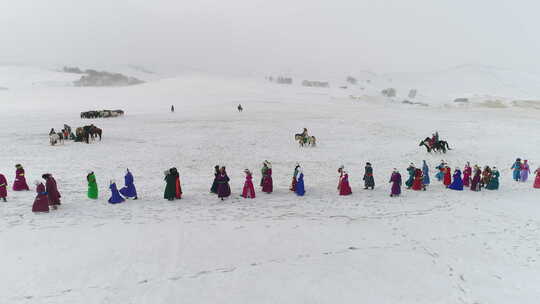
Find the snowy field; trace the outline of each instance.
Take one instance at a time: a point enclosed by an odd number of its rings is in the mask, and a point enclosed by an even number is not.
[[[509,169],[516,157],[529,159],[533,171],[540,163],[538,110],[520,107],[456,106],[438,103],[424,107],[366,97],[352,100],[348,95],[363,96],[358,91],[274,85],[263,80],[194,76],[164,79],[129,88],[78,88],[55,85],[71,81],[71,76],[51,72],[36,78],[42,85],[1,85],[10,89],[0,91],[0,170],[12,184],[16,162],[25,166],[29,184],[48,171],[56,177],[63,198],[60,210],[46,214],[31,214],[34,192],[20,193],[9,192],[8,203],[0,205],[0,303],[458,303],[537,303],[540,298],[540,191],[532,188],[532,182],[513,183]],[[461,169],[467,160],[473,164],[498,166],[501,171],[501,190],[492,192],[450,191],[434,180],[434,168],[442,158]],[[388,181],[392,168],[398,167],[404,176],[409,162],[420,164],[424,158],[432,168],[432,183],[427,192],[405,191],[402,197],[390,199]],[[59,146],[49,147],[47,134],[50,128],[60,129],[65,122],[73,127],[93,123],[104,130],[103,141],[90,144],[68,142]],[[269,195],[258,192],[255,200],[240,199],[245,167],[254,170],[257,185],[263,160],[273,162],[275,192]],[[126,167],[133,172],[140,199],[117,205],[108,204],[108,181],[114,177],[121,185]],[[209,193],[214,164],[227,165],[233,196],[223,203]],[[175,165],[179,169],[185,197],[172,203],[163,199],[163,171]],[[444,156],[427,154],[417,143],[437,129],[454,150]],[[295,163],[300,162],[304,169],[307,195],[299,198],[288,190]],[[81,111],[106,108],[126,110],[122,118],[87,120],[78,119]],[[337,196],[338,166],[348,168],[353,194],[350,198]],[[292,138],[305,127],[319,140],[317,148],[299,148]],[[99,201],[86,199],[86,170],[95,171],[100,189]],[[366,161],[374,165],[376,185],[375,191],[363,190],[362,173]],[[242,114],[235,110],[240,102],[245,107]],[[176,113],[169,113],[170,104],[175,104]]]

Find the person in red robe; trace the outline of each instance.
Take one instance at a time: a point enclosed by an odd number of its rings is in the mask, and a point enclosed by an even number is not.
[[[49,203],[53,210],[56,210],[59,204],[60,205],[61,204],[60,200],[61,196],[58,190],[56,182],[51,173],[47,173],[42,175],[42,178],[46,181],[45,185]]]
[[[421,169],[416,167],[414,175],[414,179],[412,187],[412,190],[418,191],[423,190],[425,191],[426,190],[425,186],[423,182],[423,173]]]
[[[32,207],[32,212],[49,212],[49,201],[45,186],[39,181],[35,182],[36,186],[36,190],[37,194]]]
[[[29,186],[27,184],[25,176],[25,171],[21,164],[17,164],[15,165],[16,169],[15,178],[13,186],[13,190],[16,191],[27,191],[29,190]]]
[[[253,179],[251,171],[249,169],[245,169],[244,172],[246,174],[246,178],[243,189],[242,196],[242,197],[246,198],[250,198],[252,199],[256,197],[254,187],[252,180]]]
[[[344,170],[343,166],[338,169],[338,171],[340,174],[339,182],[338,185],[339,195],[344,196],[346,196],[352,194],[352,190],[349,183],[348,177],[348,173]]]
[[[295,192],[296,190],[297,179],[298,171],[300,167],[299,163],[296,163],[294,170],[293,176],[292,178],[292,182],[290,187],[290,191],[291,191]]]
[[[444,168],[444,177],[443,182],[446,187],[448,187],[452,182],[452,178],[451,171],[450,167],[446,166]]]
[[[269,194],[273,192],[272,168],[270,161],[266,161],[263,163],[262,176],[261,184],[262,188],[262,191]]]
[[[0,174],[0,199],[5,202],[7,201],[7,182],[6,177],[2,174]]]

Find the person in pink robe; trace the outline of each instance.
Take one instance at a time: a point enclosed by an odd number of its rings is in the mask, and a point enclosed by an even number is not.
[[[533,187],[539,189],[540,189],[540,168],[539,168],[537,169],[536,169],[534,173],[535,173],[536,177],[535,176],[535,181]]]
[[[5,202],[7,201],[7,181],[4,175],[0,173],[0,199]]]
[[[464,168],[463,173],[463,186],[466,187],[470,187],[472,173],[472,169],[469,162],[467,162]]]
[[[246,178],[245,183],[243,188],[242,197],[246,198],[250,198],[252,199],[256,197],[253,183],[252,178],[253,180],[252,174],[249,169],[245,169],[244,171],[246,175]]]
[[[55,211],[59,205],[61,204],[60,200],[61,196],[58,190],[56,182],[51,173],[46,173],[48,174],[43,174],[42,177],[46,182],[45,186],[49,202],[49,204]]]
[[[37,181],[35,182],[36,186],[36,190],[37,194],[32,207],[32,212],[49,212],[49,202],[47,193],[45,187],[41,182]]]
[[[16,191],[26,191],[30,190],[25,177],[25,171],[22,165],[18,164],[14,167],[16,167],[15,180],[14,179],[13,190]]]

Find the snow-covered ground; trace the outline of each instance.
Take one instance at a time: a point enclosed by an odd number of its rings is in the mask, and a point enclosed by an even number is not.
[[[437,104],[425,107],[407,105],[378,98],[350,99],[351,90],[309,88],[277,85],[262,80],[201,76],[182,76],[125,88],[77,88],[65,86],[17,86],[0,92],[0,171],[12,182],[16,162],[25,166],[29,183],[48,171],[56,177],[63,198],[60,210],[46,214],[31,214],[34,193],[9,193],[9,202],[0,206],[0,303],[447,303],[538,303],[540,276],[540,191],[532,189],[532,183],[513,183],[509,168],[516,157],[529,159],[534,170],[540,164],[538,112],[532,108],[460,107]],[[427,192],[405,191],[402,197],[390,199],[388,179],[392,168],[399,167],[403,174],[410,161],[419,165],[424,158],[433,168],[444,157],[452,167],[462,167],[467,160],[474,164],[499,166],[502,174],[500,192],[453,192],[434,181]],[[59,129],[66,123],[73,127],[93,123],[105,130],[103,141],[90,144],[74,143],[50,147],[47,135],[51,127]],[[244,181],[242,170],[248,167],[258,173],[264,159],[273,163],[275,193],[248,200],[238,198]],[[134,173],[140,200],[117,205],[108,204],[108,181],[114,177],[120,182],[127,167]],[[209,193],[214,164],[227,165],[234,196],[223,203]],[[163,200],[163,169],[179,167],[185,198],[174,202]],[[437,129],[454,149],[444,156],[427,154],[417,143]],[[299,198],[288,190],[295,162],[303,164],[307,196]],[[104,108],[126,110],[124,118],[81,120],[78,112]],[[354,193],[349,197],[337,196],[337,168],[343,164],[348,169]],[[318,147],[301,149],[293,142],[293,135],[305,127],[320,140]],[[96,173],[101,192],[99,202],[86,199],[86,171],[90,169]],[[361,190],[364,162],[373,163],[377,185],[374,191]],[[36,79],[57,81],[67,75],[54,74]],[[240,102],[245,107],[242,114],[235,110]],[[169,113],[170,104],[175,104],[176,113]]]

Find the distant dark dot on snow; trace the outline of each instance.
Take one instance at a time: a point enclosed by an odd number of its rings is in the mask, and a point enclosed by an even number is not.
[[[352,246],[347,249],[352,250],[356,250],[359,248],[357,248],[353,246]]]

